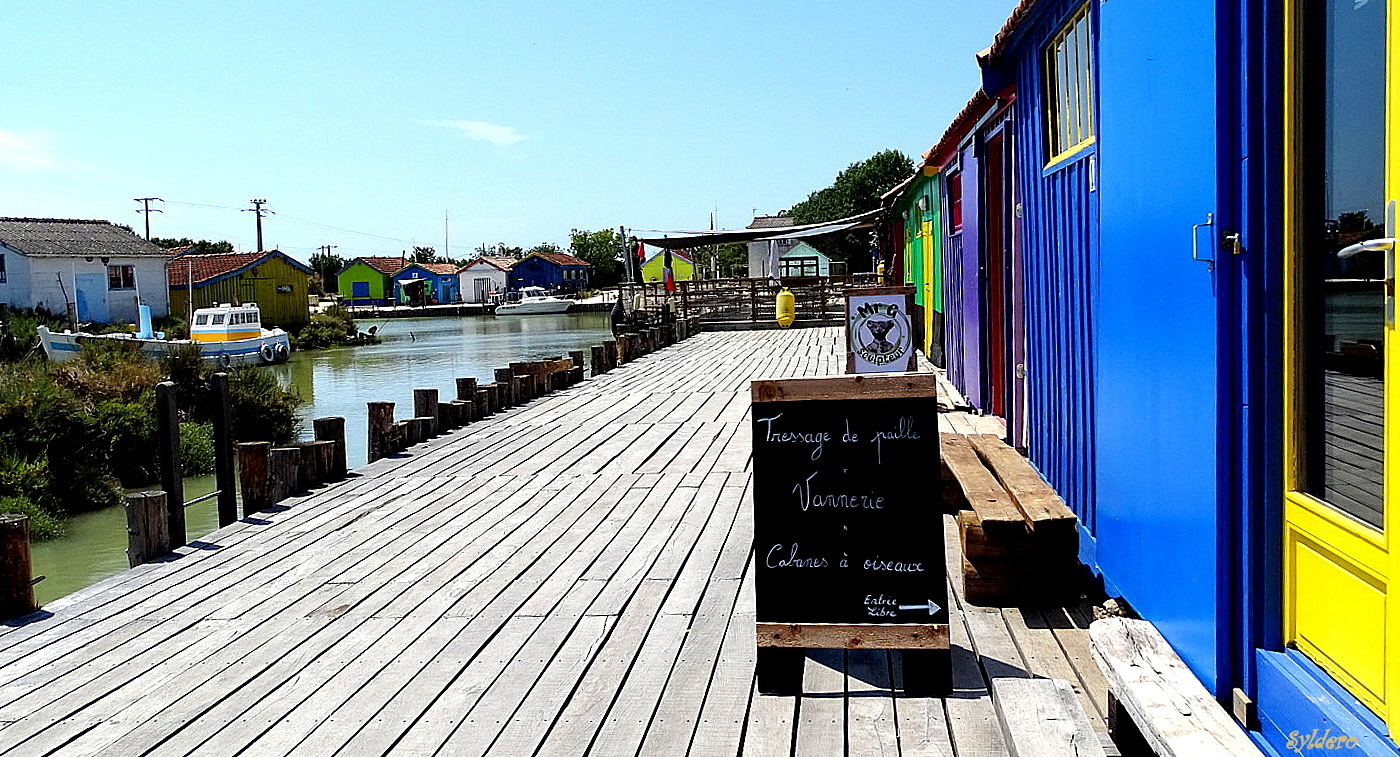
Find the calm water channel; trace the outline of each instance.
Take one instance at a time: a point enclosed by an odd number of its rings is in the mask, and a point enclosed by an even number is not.
[[[308,403],[302,408],[303,438],[311,438],[311,418],[330,416],[346,417],[348,463],[352,469],[366,462],[367,401],[393,401],[399,418],[411,416],[414,388],[438,388],[444,400],[455,397],[455,378],[472,376],[483,382],[494,381],[494,369],[512,362],[564,355],[573,350],[584,350],[611,337],[607,313],[570,314],[504,317],[456,317],[362,321],[361,328],[378,323],[381,345],[294,354],[287,364],[261,369],[275,372],[283,382],[294,387]],[[39,603],[50,601],[127,569],[125,515],[120,506],[72,518],[65,538],[32,546],[33,573],[47,577],[34,588]],[[187,508],[188,535],[193,540],[218,528],[216,506],[213,500]],[[191,499],[214,489],[212,476],[186,479],[186,498]]]

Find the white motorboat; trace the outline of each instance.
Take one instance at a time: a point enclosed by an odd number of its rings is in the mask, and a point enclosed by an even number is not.
[[[265,329],[261,327],[260,310],[256,304],[236,305],[222,304],[214,307],[197,309],[194,313],[190,339],[176,340],[163,338],[163,334],[151,331],[149,308],[141,305],[141,322],[137,333],[90,334],[83,332],[53,332],[41,325],[37,329],[45,355],[52,361],[64,361],[77,356],[83,342],[110,340],[134,346],[153,358],[159,358],[174,347],[184,345],[198,345],[203,359],[224,367],[275,363],[287,360],[291,351],[289,335],[281,329]]]
[[[550,296],[542,287],[525,287],[520,290],[520,300],[499,304],[494,313],[498,315],[555,314],[566,312],[572,304],[571,300]]]

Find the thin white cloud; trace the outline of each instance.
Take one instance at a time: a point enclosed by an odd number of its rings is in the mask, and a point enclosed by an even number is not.
[[[469,139],[486,142],[503,148],[512,146],[526,138],[513,127],[494,124],[486,122],[460,120],[456,121],[428,121],[429,125],[453,129]]]
[[[42,130],[33,130],[24,132],[0,130],[0,167],[23,171],[39,171],[57,167],[57,162],[49,147],[50,133]]]

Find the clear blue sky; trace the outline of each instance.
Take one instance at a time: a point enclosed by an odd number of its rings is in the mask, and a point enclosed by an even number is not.
[[[483,241],[528,247],[546,240],[566,245],[570,228],[703,229],[716,209],[719,227],[745,227],[754,213],[777,213],[825,186],[846,166],[889,147],[915,157],[933,143],[979,84],[973,53],[989,45],[1016,0],[706,3],[655,0],[584,2],[378,0],[326,2],[74,2],[7,2],[11,30],[0,51],[0,216],[103,218],[142,229],[134,197],[157,196],[169,200],[151,220],[154,236],[227,239],[243,250],[255,246],[250,198],[266,198],[275,214],[265,220],[265,242],[304,259],[322,244],[336,244],[340,255],[394,254],[414,243],[443,247],[444,213],[450,216],[450,253],[461,258]]]

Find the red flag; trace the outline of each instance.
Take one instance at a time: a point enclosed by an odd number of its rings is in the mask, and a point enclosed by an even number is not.
[[[638,241],[636,249],[636,254],[639,261],[645,261],[645,245]]]
[[[672,292],[676,291],[673,269],[673,263],[671,250],[669,248],[664,251],[663,272],[663,277],[665,288],[668,292]]]

